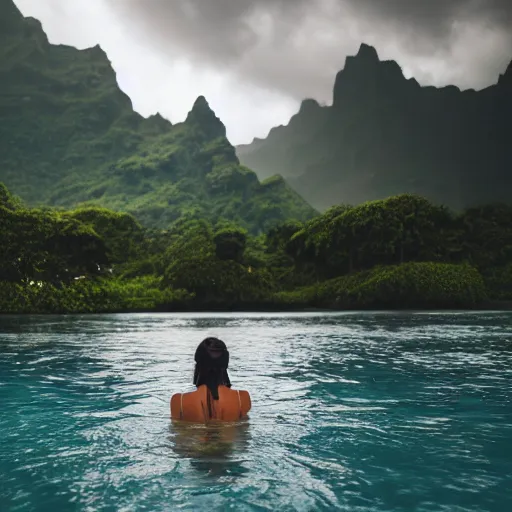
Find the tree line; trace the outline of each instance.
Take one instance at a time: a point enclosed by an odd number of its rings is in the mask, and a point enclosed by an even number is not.
[[[346,308],[418,307],[475,307],[489,300],[512,300],[512,206],[496,204],[472,208],[456,213],[418,196],[406,194],[355,206],[343,205],[337,206],[305,223],[293,220],[275,225],[266,233],[256,236],[224,219],[213,224],[204,218],[180,218],[168,230],[144,228],[131,215],[96,207],[61,210],[45,208],[27,208],[0,184],[0,312],[68,312],[173,310],[184,309],[289,309],[313,307]]]

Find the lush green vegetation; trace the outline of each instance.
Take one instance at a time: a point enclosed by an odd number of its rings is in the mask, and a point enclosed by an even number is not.
[[[145,229],[129,214],[91,207],[63,210],[27,208],[4,187],[0,185],[0,313],[56,313],[126,311],[162,311],[208,309],[284,309],[323,308],[346,309],[417,308],[468,308],[481,306],[488,300],[510,300],[512,296],[512,207],[494,205],[455,214],[418,196],[402,195],[353,207],[339,206],[305,223],[291,221],[275,226],[262,235],[254,235],[230,222],[212,223],[203,219],[180,219],[169,230]]]
[[[0,282],[0,305],[2,313],[30,313],[34,314],[51,313],[89,313],[166,310],[170,307],[179,308],[185,307],[190,297],[185,291],[174,292],[169,289],[161,289],[161,279],[150,276],[146,276],[127,280],[111,279],[97,279],[79,280],[63,286],[45,282],[16,283],[8,282]]]
[[[290,218],[303,221],[313,217],[316,212],[279,177],[260,183],[255,173],[240,164],[233,147],[226,138],[225,128],[203,97],[198,98],[185,122],[174,125],[158,115],[146,119],[134,112],[129,97],[119,89],[115,74],[105,53],[98,47],[82,50],[67,46],[50,44],[38,21],[21,15],[11,0],[5,0],[0,4],[0,20],[8,19],[9,30],[0,31],[0,180],[32,206],[48,205],[64,208],[98,206],[132,214],[145,227],[168,228],[179,219],[208,219],[213,225],[227,221],[234,222],[252,233],[264,232],[273,226]]]
[[[198,98],[184,123],[173,125],[158,115],[145,119],[133,111],[129,98],[120,90],[107,57],[99,47],[81,51],[71,47],[50,45],[38,21],[23,18],[11,0],[0,2],[0,178],[7,186],[0,185],[0,313],[48,313],[206,309],[327,307],[331,308],[474,307],[488,300],[512,300],[512,207],[492,204],[456,214],[421,197],[407,194],[354,206],[338,205],[319,216],[278,174],[260,182],[254,172],[240,164],[223,125],[202,97]],[[319,107],[309,103],[304,114],[316,116]],[[306,163],[307,144],[294,155]],[[345,131],[351,147],[357,142],[353,130]],[[385,176],[386,166],[374,176]],[[396,145],[382,143],[386,151]],[[341,159],[335,161],[338,175]]]
[[[410,262],[400,265],[380,266],[370,270],[336,278],[311,286],[288,292],[276,293],[275,300],[284,306],[329,308],[338,309],[390,309],[395,308],[404,309],[427,308],[463,308],[474,307],[483,303],[487,296],[483,278],[475,268],[467,264],[454,264],[423,262]]]

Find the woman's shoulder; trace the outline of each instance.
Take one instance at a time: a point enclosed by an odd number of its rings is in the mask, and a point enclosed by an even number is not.
[[[176,393],[172,395],[171,400],[176,399],[181,399],[181,397],[185,397],[198,394],[200,388],[194,390],[186,392],[182,392]]]
[[[237,394],[239,398],[243,409],[245,409],[248,411],[251,407],[251,400],[250,393],[246,390],[241,390],[231,389],[230,391],[233,393]]]
[[[170,404],[171,416],[176,419],[181,418],[183,414],[185,409],[189,410],[190,406],[195,403],[193,397],[199,395],[198,390],[188,392],[180,393],[176,393],[171,396]]]
[[[218,389],[222,389],[229,394],[239,394],[244,396],[248,396],[249,394],[249,392],[245,390],[240,390],[235,388],[222,385],[218,387],[220,388]]]
[[[250,393],[246,390],[236,390],[240,395],[242,397],[250,399]]]
[[[192,395],[196,395],[198,392],[198,390],[194,390],[194,391],[178,393],[173,394],[170,401],[171,407],[175,406],[181,407],[181,405],[186,397],[188,397]]]
[[[250,393],[246,390],[240,390],[240,395],[242,399],[246,401],[249,405],[249,408],[251,405],[251,398]]]

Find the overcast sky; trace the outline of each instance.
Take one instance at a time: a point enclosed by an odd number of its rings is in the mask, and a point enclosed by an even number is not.
[[[414,76],[420,83],[437,85],[454,84],[462,88],[481,88],[496,82],[512,58],[512,0],[14,0],[24,15],[39,18],[52,43],[62,43],[84,48],[99,44],[107,53],[116,71],[120,86],[132,99],[135,109],[145,116],[158,112],[173,122],[183,121],[197,96],[204,95],[226,126],[231,143],[250,142],[254,136],[264,137],[272,126],[287,123],[305,96],[330,105],[335,74],[343,67],[346,56],[355,54],[362,41],[375,46],[381,59],[397,59],[407,77]]]

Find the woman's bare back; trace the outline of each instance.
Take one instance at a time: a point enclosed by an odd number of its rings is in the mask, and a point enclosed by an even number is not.
[[[222,385],[218,387],[219,400],[214,400],[206,385],[200,385],[196,391],[182,394],[175,394],[171,399],[171,419],[197,423],[205,423],[212,421],[234,422],[247,417],[247,414],[251,408],[251,399],[249,393],[245,391],[234,390]]]

